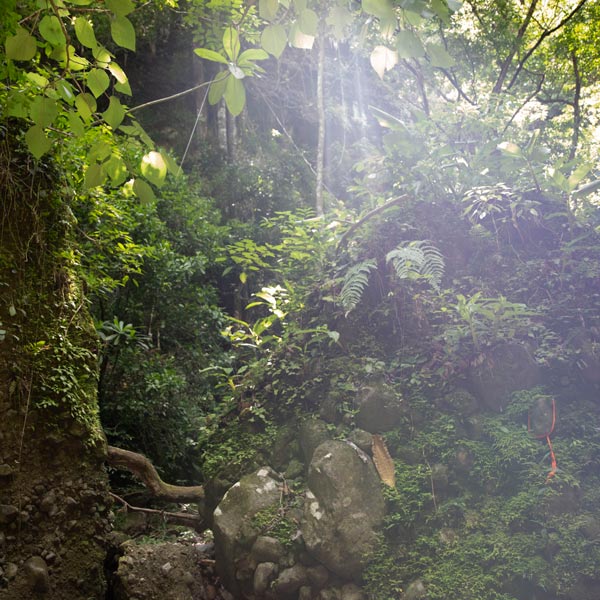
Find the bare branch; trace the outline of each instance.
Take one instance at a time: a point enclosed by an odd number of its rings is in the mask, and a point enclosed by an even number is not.
[[[198,85],[173,95],[166,97],[147,102],[137,106],[131,108],[126,112],[130,113],[150,106],[169,101],[190,93],[211,84],[212,80]]]
[[[203,486],[179,486],[173,485],[163,482],[155,468],[149,460],[144,455],[111,446],[108,446],[108,463],[113,467],[128,470],[141,481],[150,491],[154,496],[158,498],[175,502],[199,502],[204,500],[205,495]]]

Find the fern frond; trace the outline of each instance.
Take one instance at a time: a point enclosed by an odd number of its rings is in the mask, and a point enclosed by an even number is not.
[[[386,255],[386,262],[392,263],[396,274],[400,279],[406,279],[418,277],[423,277],[427,279],[432,287],[437,291],[439,290],[445,267],[444,259],[440,251],[427,240],[417,240],[397,247]]]
[[[349,268],[344,277],[342,288],[340,292],[340,301],[343,307],[346,311],[346,315],[356,307],[360,301],[365,288],[367,287],[370,273],[377,265],[375,259],[368,259]]]

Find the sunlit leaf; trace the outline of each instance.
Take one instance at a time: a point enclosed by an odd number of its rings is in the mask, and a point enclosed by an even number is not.
[[[29,61],[35,56],[37,49],[36,39],[24,29],[19,27],[16,34],[7,38],[5,41],[5,50],[7,58],[17,61]]]
[[[88,93],[84,93],[78,95],[75,99],[75,105],[80,115],[84,121],[89,121],[91,118],[93,113],[96,111],[97,107],[96,101],[92,95]]]
[[[34,125],[25,133],[25,141],[29,150],[34,157],[38,159],[52,148],[52,143],[46,135],[42,127],[38,125]]]
[[[450,20],[450,12],[448,6],[444,0],[431,0],[430,5],[431,10],[437,15],[444,24],[448,24]]]
[[[589,163],[582,163],[574,170],[568,178],[568,183],[571,190],[575,189],[578,184],[584,179],[591,170],[593,168],[593,164]]]
[[[167,171],[167,167],[164,159],[160,153],[156,151],[151,151],[142,158],[141,167],[142,175],[152,183],[158,187],[163,186]]]
[[[74,103],[75,97],[75,91],[72,85],[67,81],[63,79],[58,81],[55,83],[56,89],[60,98],[71,106]]]
[[[238,56],[240,51],[240,45],[238,32],[232,27],[229,27],[225,29],[223,37],[223,46],[227,55],[231,61],[236,62]]]
[[[259,16],[263,19],[268,21],[272,21],[275,17],[277,13],[279,4],[278,0],[259,0]]]
[[[242,81],[233,77],[229,77],[227,80],[223,96],[225,100],[227,107],[232,115],[235,116],[239,115],[242,111],[245,105],[246,99],[245,89]]]
[[[228,66],[228,69],[233,77],[237,79],[243,79],[246,75],[244,71],[244,70],[234,63],[230,63]]]
[[[123,16],[116,16],[111,21],[111,35],[114,42],[121,47],[134,51],[136,47],[136,43],[135,30],[130,20]]]
[[[383,78],[385,72],[393,68],[398,63],[398,53],[384,46],[379,45],[375,47],[370,56],[370,62],[373,68],[379,76],[381,78]]]
[[[108,160],[102,165],[104,172],[108,175],[111,180],[112,187],[118,187],[124,182],[128,174],[128,170],[126,165],[122,158],[114,154],[112,154]]]
[[[112,151],[112,146],[108,142],[104,140],[100,140],[92,145],[88,152],[86,157],[89,163],[94,163],[97,161],[103,161],[111,155]]]
[[[201,58],[209,60],[214,62],[218,62],[227,65],[228,63],[227,59],[220,54],[214,51],[204,48],[197,48],[199,49],[194,49],[194,53]]]
[[[86,80],[87,85],[93,94],[96,98],[100,96],[108,87],[110,82],[107,73],[102,69],[93,69],[88,72]]]
[[[283,52],[287,44],[287,36],[284,27],[278,24],[266,26],[261,35],[261,45],[264,50],[277,58],[279,58]]]
[[[454,58],[447,52],[443,46],[434,43],[430,43],[426,45],[427,54],[429,57],[431,63],[433,67],[448,68],[454,66],[455,62]]]
[[[514,157],[523,157],[523,154],[519,146],[514,143],[510,142],[501,142],[497,147],[503,154]]]
[[[84,186],[87,190],[98,186],[103,184],[106,178],[106,175],[103,171],[101,165],[95,163],[89,165],[86,171],[84,179]]]
[[[134,11],[135,7],[134,3],[130,0],[105,0],[106,5],[115,15],[124,17]]]
[[[294,22],[290,28],[289,39],[291,45],[296,48],[310,50],[314,46],[315,37],[310,35],[304,34],[300,29],[297,22]]]
[[[108,68],[112,61],[112,56],[110,52],[102,46],[98,45],[92,48],[92,53],[99,67]]]
[[[332,7],[326,19],[326,23],[333,31],[334,36],[339,40],[346,38],[346,29],[353,21],[353,17],[349,10],[344,6],[337,5]]]
[[[124,118],[126,113],[125,108],[121,104],[118,98],[111,96],[109,102],[109,106],[107,110],[102,113],[103,119],[115,130],[122,122]]]
[[[249,61],[265,60],[269,58],[269,54],[262,49],[258,48],[251,48],[246,50],[239,55],[238,61],[238,65],[243,66]]]
[[[301,32],[307,35],[312,36],[316,36],[318,31],[318,22],[319,20],[317,15],[314,11],[309,9],[305,9],[299,14],[298,21],[298,26]]]
[[[119,65],[115,62],[111,62],[108,66],[109,71],[117,81],[118,83],[123,84],[128,83],[128,79],[125,73]]]
[[[29,112],[31,118],[35,124],[43,128],[51,125],[58,115],[59,109],[56,101],[42,96],[36,96],[31,103]]]
[[[97,46],[97,42],[92,24],[87,18],[80,16],[75,19],[74,26],[77,38],[82,45],[89,48],[94,48]]]
[[[47,41],[54,46],[62,46],[66,44],[66,38],[62,29],[60,20],[54,15],[45,15],[40,21],[38,27],[41,36]]]
[[[415,33],[409,30],[402,30],[396,34],[396,47],[398,52],[399,58],[419,58],[425,56],[425,49],[422,43]]]
[[[135,194],[139,199],[142,205],[146,205],[151,203],[155,201],[156,199],[154,192],[152,188],[148,183],[141,179],[138,178],[134,180],[133,186],[133,190]]]
[[[77,137],[82,137],[85,133],[85,128],[83,122],[79,116],[75,113],[71,111],[67,113],[67,118],[69,122],[69,128],[72,133]]]
[[[218,74],[210,85],[208,97],[209,104],[213,105],[220,101],[224,94],[227,80],[230,76],[228,71],[223,71]]]
[[[362,10],[367,13],[375,16],[381,18],[389,17],[390,14],[393,14],[393,10],[391,2],[388,0],[364,0],[361,4]]]

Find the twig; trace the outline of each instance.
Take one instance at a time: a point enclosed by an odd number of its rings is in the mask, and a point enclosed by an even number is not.
[[[193,87],[173,95],[166,97],[147,102],[137,106],[131,108],[126,112],[130,113],[154,105],[164,102],[172,100],[192,92],[203,87],[208,86],[213,82],[213,80],[206,82],[204,82]]]

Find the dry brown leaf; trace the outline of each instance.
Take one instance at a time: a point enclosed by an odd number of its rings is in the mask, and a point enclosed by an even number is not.
[[[379,435],[372,435],[372,451],[374,463],[380,477],[384,484],[388,485],[390,487],[395,488],[395,474],[394,463],[390,455],[383,438]]]

